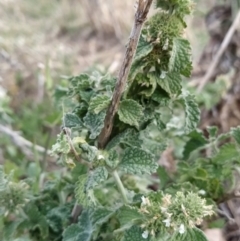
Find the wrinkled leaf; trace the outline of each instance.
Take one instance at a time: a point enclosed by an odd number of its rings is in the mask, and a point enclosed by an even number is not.
[[[91,99],[90,103],[89,104],[89,111],[93,113],[97,114],[103,110],[105,110],[108,106],[110,102],[111,98],[105,95],[98,95],[92,98]]]
[[[119,119],[123,122],[130,125],[138,127],[140,118],[143,116],[143,110],[142,106],[135,101],[130,99],[126,100],[124,100],[120,102],[120,105],[118,111]]]
[[[151,173],[155,172],[158,167],[157,163],[154,160],[153,156],[150,154],[141,149],[137,148],[127,148],[124,153],[123,156],[123,157],[119,165],[119,166],[124,172],[134,174],[140,174],[147,173],[151,174]]]
[[[84,120],[84,124],[88,130],[89,130],[91,134],[90,135],[90,139],[95,139],[100,133],[104,125],[105,112],[100,112],[99,114],[95,114],[88,112],[86,116],[85,116],[83,120]]]
[[[171,72],[175,72],[180,73],[185,76],[188,77],[190,77],[191,72],[192,68],[191,57],[191,49],[189,41],[186,40],[181,38],[175,38],[173,41],[173,45],[169,62],[169,71]]]

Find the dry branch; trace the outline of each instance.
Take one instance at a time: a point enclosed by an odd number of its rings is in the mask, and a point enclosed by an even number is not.
[[[200,80],[200,83],[197,90],[198,92],[202,92],[201,91],[212,76],[222,56],[229,44],[232,38],[232,37],[240,23],[240,10],[239,10],[235,18],[235,19],[227,33],[216,55],[212,63],[208,69],[208,70],[203,78],[203,79]]]
[[[48,155],[50,154],[50,150],[47,150],[43,147],[35,144],[27,140],[21,136],[18,132],[14,131],[6,126],[0,125],[0,131],[1,133],[10,137],[15,146],[19,148],[29,159],[33,159],[34,155],[34,150],[42,154],[48,153],[46,154]]]
[[[137,47],[143,24],[146,19],[148,13],[153,0],[139,0],[137,10],[135,16],[134,24],[131,32],[129,42],[125,54],[119,73],[118,78],[113,95],[113,97],[107,112],[104,123],[104,127],[101,132],[98,140],[98,144],[99,148],[104,148],[106,145],[110,137],[112,131],[114,119],[116,113],[118,109],[119,103],[126,85],[127,80],[131,66]]]

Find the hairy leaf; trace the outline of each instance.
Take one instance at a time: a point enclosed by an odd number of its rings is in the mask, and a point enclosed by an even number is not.
[[[91,100],[89,104],[89,111],[93,113],[97,114],[103,110],[105,110],[108,106],[110,102],[110,97],[107,97],[109,96],[98,94],[100,95],[94,96],[96,97],[91,98]]]
[[[196,149],[205,145],[209,142],[207,140],[204,136],[201,130],[195,130],[188,135],[190,138],[186,143],[186,144],[184,148],[183,155],[183,159],[187,160],[189,157],[192,151],[196,150]]]
[[[89,130],[91,134],[90,135],[90,139],[95,139],[100,133],[104,125],[105,112],[100,112],[99,114],[95,114],[88,112],[86,116],[85,116],[83,120],[84,120],[84,124],[88,130]]]
[[[90,218],[93,225],[96,226],[94,225],[99,225],[105,223],[114,213],[113,211],[106,208],[100,207],[101,208],[91,210]]]
[[[139,220],[143,220],[144,216],[139,212],[138,213],[138,209],[134,207],[128,206],[124,205],[126,206],[122,206],[117,212],[117,216],[120,223],[121,227],[126,226],[133,225],[135,221]]]
[[[182,97],[185,108],[185,126],[184,128],[187,135],[189,133],[196,129],[197,126],[200,119],[200,111],[196,102],[195,101],[194,96],[186,92],[186,93],[183,94],[183,97]]]
[[[130,125],[138,127],[140,118],[143,116],[143,110],[142,106],[135,101],[130,99],[126,100],[124,100],[120,102],[120,105],[118,111],[119,119],[123,122]]]
[[[143,232],[145,231],[140,228],[136,226],[134,226],[132,227],[128,230],[125,232],[124,236],[123,241],[149,241],[150,239],[149,235],[147,238],[143,237]]]
[[[139,60],[148,55],[153,49],[153,47],[152,43],[147,42],[143,37],[142,34],[139,39],[139,40],[136,52],[134,59],[135,60]]]
[[[104,181],[108,178],[108,172],[106,168],[104,167],[99,167],[97,168],[91,172],[90,173],[87,180],[86,185],[86,190],[91,189],[98,185]]]
[[[147,65],[149,63],[143,59],[140,59],[138,60],[133,61],[132,65],[131,66],[130,72],[128,78],[131,81],[136,77],[137,73],[141,72]]]
[[[240,126],[239,126],[235,128],[231,128],[231,131],[230,132],[233,137],[238,144],[240,144]]]
[[[150,173],[148,174],[155,172],[158,166],[156,162],[154,160],[153,156],[150,154],[141,149],[137,148],[127,148],[124,153],[123,156],[123,157],[119,165],[119,166],[124,172],[133,174],[137,174]]]
[[[108,144],[106,148],[106,149],[110,150],[110,149],[115,147],[120,144],[120,143],[125,144],[129,146],[136,147],[140,147],[141,145],[141,141],[138,136],[139,134],[133,129],[128,128],[123,132],[114,137]]]
[[[68,227],[63,233],[63,241],[90,241],[91,239],[92,234],[93,230],[92,224],[90,220],[90,216],[88,211],[84,209],[79,219],[78,224],[73,224]]]
[[[32,201],[25,206],[24,211],[28,217],[29,227],[30,228],[34,229],[39,228],[42,237],[47,237],[49,232],[49,229],[47,221],[45,216],[41,214],[36,205],[35,205]]]
[[[73,224],[68,227],[67,228],[63,233],[63,241],[81,241],[78,236],[83,230],[82,229],[78,224]]]
[[[197,228],[193,228],[191,229],[187,229],[182,235],[181,233],[177,233],[174,235],[172,235],[172,239],[171,237],[170,241],[208,241],[206,237],[205,238],[205,234],[199,229]]]
[[[181,78],[180,74],[176,73],[167,73],[163,75],[159,75],[156,73],[152,73],[154,74],[149,74],[150,77],[155,78],[156,78],[158,85],[163,89],[171,96],[178,96],[181,92],[182,87],[181,84]]]
[[[180,38],[175,38],[173,41],[173,45],[169,62],[169,71],[172,72],[176,72],[181,74],[187,77],[190,77],[191,72],[192,68],[191,59],[190,60],[191,52],[191,48],[189,43],[187,40]]]
[[[159,8],[163,9],[167,11],[169,11],[170,14],[174,14],[182,18],[186,15],[187,15],[191,13],[192,5],[191,1],[187,0],[180,1],[176,0],[157,0],[156,3],[156,7]]]
[[[63,119],[63,123],[64,127],[73,128],[79,128],[83,127],[83,124],[79,117],[76,114],[68,113],[64,115]]]
[[[208,125],[207,130],[209,134],[210,139],[211,138],[215,138],[217,134],[218,130],[218,127],[216,126],[209,126]]]
[[[85,185],[86,187],[87,177],[88,179],[87,174],[83,174],[82,176],[81,174],[77,182],[75,190],[75,195],[78,202],[80,204],[83,206],[91,206],[92,204],[92,203],[88,195],[88,190],[86,190]]]
[[[230,143],[224,144],[226,145],[221,146],[220,150],[217,154],[217,155],[213,157],[213,161],[217,163],[222,163],[222,164],[227,162],[233,159],[238,159],[239,161],[239,153],[235,145],[236,144]]]

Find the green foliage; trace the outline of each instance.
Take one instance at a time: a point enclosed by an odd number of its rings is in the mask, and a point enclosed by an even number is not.
[[[118,111],[119,119],[123,122],[130,125],[138,127],[140,125],[138,124],[143,114],[142,107],[138,103],[133,100],[125,100],[121,102]]]
[[[153,173],[154,172],[156,171],[157,167],[157,165],[155,161],[154,160],[152,155],[140,149],[136,148],[127,148],[124,153],[121,161],[119,165],[119,168],[125,172],[133,174]]]
[[[66,167],[54,173],[39,171],[36,165],[29,168],[30,172],[34,169],[39,176],[34,180],[23,180],[18,183],[11,179],[11,175],[7,175],[0,168],[0,200],[2,217],[0,223],[5,229],[1,241],[13,240],[70,241],[139,241],[144,240],[155,241],[159,240],[182,241],[206,241],[204,234],[199,228],[202,222],[211,216],[216,205],[226,199],[235,188],[234,166],[239,164],[240,127],[232,128],[230,132],[218,136],[218,127],[208,127],[206,136],[197,128],[200,117],[200,111],[194,97],[182,87],[182,76],[189,77],[192,69],[190,43],[182,37],[186,24],[183,17],[191,12],[192,4],[191,0],[157,0],[155,4],[157,11],[144,25],[124,91],[114,119],[110,137],[105,148],[99,148],[98,142],[105,123],[106,114],[112,99],[117,78],[95,71],[68,78],[68,88],[58,87],[56,97],[60,100],[64,98],[63,107],[62,130],[52,148],[52,153],[59,157],[59,164]],[[175,157],[178,161],[176,172],[172,176],[158,161],[166,146],[173,147]],[[14,213],[14,221],[10,223],[10,219]]]

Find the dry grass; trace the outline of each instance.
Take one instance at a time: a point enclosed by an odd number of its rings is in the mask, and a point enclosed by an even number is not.
[[[13,0],[0,0],[0,27],[1,31],[0,38],[0,77],[4,86],[15,99],[15,104],[17,108],[19,100],[27,95],[32,95],[35,101],[41,102],[43,95],[41,90],[43,86],[53,81],[57,83],[62,75],[70,75],[77,74],[95,65],[100,65],[109,68],[110,72],[115,73],[118,69],[131,26],[134,15],[134,8],[135,0],[40,0],[36,1],[30,0],[18,0],[17,3]],[[204,29],[203,20],[202,16],[206,11],[209,6],[209,1],[199,1],[197,7],[198,11],[193,18],[189,18],[190,26],[187,31],[187,35],[192,43],[193,47],[194,59],[197,59],[201,51],[206,35],[202,29]]]

